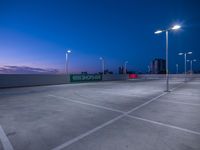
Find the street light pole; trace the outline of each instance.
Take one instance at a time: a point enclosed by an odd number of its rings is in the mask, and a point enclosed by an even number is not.
[[[126,71],[128,61],[125,61],[124,64],[124,74],[128,73]]]
[[[184,54],[184,58],[185,68],[184,66],[185,70],[185,83],[187,79],[187,77],[186,79],[187,75],[187,62],[186,64],[187,57],[187,53]]]
[[[66,55],[66,73],[68,76],[68,72],[69,60],[69,55],[71,52],[71,50],[67,50]]]
[[[190,72],[192,75],[193,71],[193,62],[196,62],[196,59],[192,59],[194,60],[187,60],[187,62],[190,62]]]
[[[191,72],[193,75],[193,62],[196,62],[196,59],[193,59],[191,63]]]
[[[169,92],[169,77],[168,72],[169,74],[168,69],[168,30],[166,30],[166,92]]]
[[[169,71],[168,60],[169,62],[168,57],[168,32],[172,30],[177,30],[181,28],[181,26],[180,25],[176,25],[171,28],[164,30],[158,30],[155,32],[153,33],[158,34],[165,32],[166,34],[166,92],[169,92]]]
[[[148,67],[148,74],[150,74],[151,70],[150,65],[146,66]]]
[[[184,55],[184,68],[185,72],[184,70],[185,78],[185,83],[187,80],[187,56],[188,54],[192,54],[192,52],[187,52],[183,53],[179,53],[178,55],[181,55],[179,56]]]
[[[102,75],[104,75],[104,69],[105,65],[104,58],[102,57],[98,58],[101,60],[102,66]]]
[[[179,65],[177,63],[176,65],[176,73],[177,75],[179,71],[179,67],[178,69]]]

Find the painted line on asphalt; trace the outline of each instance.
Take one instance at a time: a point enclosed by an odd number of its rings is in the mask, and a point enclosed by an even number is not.
[[[72,144],[86,137],[99,130],[113,123],[126,116],[130,113],[150,103],[156,100],[162,96],[167,94],[169,93],[164,93],[160,94],[161,95],[154,97],[156,98],[153,98],[146,102],[136,107],[135,107],[129,111],[110,120],[98,126],[91,130],[87,131],[87,132],[80,135],[60,145],[52,149],[53,150],[60,150],[67,147]]]
[[[99,94],[108,94],[118,96],[124,96],[134,98],[134,97],[139,98],[146,98],[143,96],[144,97],[138,96],[135,94],[129,95],[131,94],[124,94],[111,92],[107,91],[108,92],[102,91],[96,93]],[[89,98],[85,96],[85,95],[75,92],[76,95],[82,98],[86,99]],[[120,92],[122,92],[121,90]],[[90,99],[91,99],[91,98],[90,97]]]
[[[169,93],[163,93],[161,94],[160,95],[155,97],[144,103],[140,105],[135,107],[127,112],[125,113],[128,114],[137,110],[141,108],[142,107],[143,107],[152,102],[165,95]]]
[[[2,144],[4,150],[14,150],[13,147],[5,133],[2,127],[0,125],[0,140]]]
[[[165,92],[161,94],[154,98],[153,98],[150,100],[146,102],[141,105],[138,106],[127,112],[128,114],[133,112],[134,111],[135,111],[140,108],[143,107],[148,104],[152,102],[165,95],[170,94],[170,92]],[[177,86],[171,89],[171,91],[172,91],[178,88],[183,85],[182,83]]]
[[[200,94],[187,94],[178,92],[176,93],[172,93],[172,95],[176,95],[189,96],[200,96]]]
[[[184,82],[180,83],[178,83],[180,84],[171,89],[172,92],[178,88],[184,85],[186,83]]]
[[[158,102],[162,102],[169,103],[180,104],[193,106],[200,106],[200,104],[187,103],[183,102],[173,101],[162,100]]]
[[[157,96],[142,104],[136,107],[135,107],[129,111],[118,116],[98,126],[91,130],[87,131],[87,132],[80,135],[60,145],[52,149],[53,150],[60,150],[67,147],[72,144],[79,141],[80,140],[86,137],[103,128],[117,121],[122,118],[127,116],[128,114],[129,116],[129,113],[133,112],[141,108],[154,101],[167,94],[168,94],[170,93],[166,92],[164,93],[163,93]],[[179,84],[178,86],[171,89],[172,90],[174,90],[182,85],[182,82],[180,86]],[[81,103],[83,102],[79,101],[77,102],[81,102]],[[69,100],[72,101],[74,100]]]
[[[93,104],[89,103],[76,100],[64,97],[55,95],[50,94],[52,95],[48,95],[48,96],[56,98],[61,99],[75,103],[81,104],[89,106],[92,106],[97,108],[101,108],[102,109],[111,111],[121,113],[125,113],[125,112],[120,110],[107,107]]]
[[[119,95],[120,96],[125,96],[134,98],[134,97],[143,99],[147,97],[147,95],[131,94],[124,94],[112,92],[108,92],[102,91],[98,93],[100,93],[105,94],[103,93],[117,96]],[[158,90],[155,90],[151,92],[159,92],[159,93],[163,91]],[[145,93],[145,94],[149,94],[147,93]],[[131,90],[130,93],[132,92]],[[121,92],[121,91],[120,90],[120,92]],[[139,96],[138,97],[138,95],[139,95]],[[143,94],[144,94],[144,93],[143,93]]]
[[[119,115],[121,116],[116,117],[113,119],[99,126],[98,126],[95,128],[91,130],[76,137],[56,147],[51,150],[60,150],[67,147],[72,144],[82,139],[87,136],[88,136],[93,133],[109,125],[123,117],[124,117],[124,113],[123,115]]]
[[[125,115],[128,117],[134,119],[143,121],[154,124],[167,127],[170,128],[176,129],[179,130],[192,134],[199,135],[200,137],[200,132],[193,131],[188,129],[183,128],[172,125],[159,122],[155,121],[142,118],[130,115]]]
[[[118,96],[124,96],[131,97],[144,98],[144,96],[139,96],[136,94],[124,94],[113,92],[108,92],[110,91],[104,92],[106,91],[102,91],[98,93],[101,94],[108,94]]]

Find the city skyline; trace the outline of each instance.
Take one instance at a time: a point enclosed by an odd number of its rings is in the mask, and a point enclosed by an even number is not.
[[[20,68],[24,74],[24,69],[28,68],[28,71],[44,69],[42,72],[48,71],[52,73],[64,73],[65,67],[65,54],[68,49],[72,49],[72,54],[70,55],[69,72],[79,73],[86,71],[90,73],[101,72],[101,64],[99,57],[105,58],[105,68],[115,72],[118,72],[118,67],[123,65],[128,60],[127,69],[140,72],[147,72],[149,63],[155,58],[165,58],[165,40],[164,35],[155,36],[154,31],[158,29],[164,29],[172,26],[177,23],[183,27],[180,31],[173,33],[169,33],[169,71],[175,73],[177,64],[179,64],[180,73],[184,71],[184,62],[183,58],[178,56],[178,52],[192,51],[193,55],[189,56],[188,59],[195,59],[200,60],[200,47],[198,43],[198,34],[200,31],[200,18],[198,11],[199,2],[194,0],[189,2],[178,0],[161,2],[157,0],[150,2],[146,0],[140,2],[124,1],[92,1],[88,0],[84,1],[49,1],[47,4],[46,1],[1,1],[0,22],[0,58],[0,65],[1,69],[6,67],[12,69],[17,67],[20,74]],[[198,62],[193,65],[194,70],[199,70],[200,64]],[[143,7],[143,3],[149,4],[149,8]]]

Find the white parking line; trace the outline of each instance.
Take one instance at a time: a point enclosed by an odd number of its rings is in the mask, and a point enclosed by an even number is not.
[[[123,114],[116,117],[102,124],[91,130],[89,130],[89,131],[74,138],[58,146],[51,150],[60,150],[67,147],[72,144],[78,141],[87,136],[88,136],[93,133],[111,124],[124,117],[130,113],[137,110],[138,109],[156,100],[162,96],[168,94],[166,93],[162,93],[162,94],[154,98],[153,98],[146,102],[136,107],[125,113],[123,113]]]
[[[200,96],[200,94],[188,94],[177,92],[176,93],[172,93],[173,95],[177,95],[188,96]]]
[[[0,140],[2,144],[4,150],[14,150],[11,144],[4,131],[0,125]]]
[[[198,132],[187,129],[175,126],[172,125],[159,122],[146,119],[134,116],[128,115],[127,116],[127,117],[132,118],[134,119],[143,121],[158,125],[163,126],[170,128],[176,129],[179,130],[193,134],[200,135],[200,132]]]
[[[89,103],[76,100],[75,100],[68,98],[60,96],[54,95],[50,94],[52,95],[47,95],[49,96],[60,99],[66,100],[71,102],[85,105],[92,106],[94,107],[103,109],[113,111],[113,112],[124,113],[123,111],[111,108],[103,106],[93,104]]]
[[[153,98],[146,102],[134,108],[127,112],[127,114],[128,114],[139,109],[139,108],[143,107],[148,104],[152,102],[165,95],[169,93],[162,93],[162,94],[154,98]]]
[[[88,136],[93,133],[103,128],[116,121],[125,116],[123,115],[125,114],[121,115],[117,117],[116,117],[113,119],[99,126],[98,126],[95,128],[91,130],[76,137],[62,144],[57,147],[56,147],[51,150],[60,150],[67,147],[72,144],[82,139],[87,136]]]
[[[121,96],[134,97],[140,98],[144,98],[146,96],[139,96],[136,94],[125,94],[119,93],[108,91],[102,91],[98,93],[104,94],[108,94],[118,96],[118,95]],[[160,91],[159,90],[159,92],[160,92]]]
[[[102,124],[98,126],[91,130],[87,131],[87,132],[80,135],[60,145],[52,149],[53,150],[60,150],[67,147],[72,144],[84,138],[85,137],[86,137],[95,132],[111,124],[128,115],[132,112],[133,112],[141,108],[150,103],[167,94],[168,94],[168,92],[164,92],[166,93],[163,93],[157,96],[142,104],[136,107],[135,107],[129,111],[122,114]],[[79,101],[77,101],[78,103],[85,104],[92,106],[98,106],[100,108],[98,105],[94,105],[92,104],[86,103]],[[179,87],[183,85],[182,83],[176,87],[175,87],[170,90],[174,90]],[[73,102],[75,100],[69,100]]]
[[[183,82],[181,83],[177,86],[175,86],[175,87],[170,90],[173,91],[178,88],[184,85],[186,83]]]
[[[182,102],[174,101],[160,100],[162,101],[158,101],[160,102],[171,103],[180,104],[194,106],[200,106],[200,104],[195,104]]]

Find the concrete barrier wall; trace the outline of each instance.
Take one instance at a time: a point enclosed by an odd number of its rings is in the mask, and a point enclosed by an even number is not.
[[[18,87],[32,86],[47,85],[65,84],[70,83],[70,77],[65,75],[56,75],[38,74],[9,74],[11,75],[4,74],[0,74],[0,88]],[[124,80],[128,79],[128,75],[104,75],[102,78],[103,81],[123,80]]]
[[[138,78],[141,79],[165,79],[166,77],[166,75],[164,74],[142,74],[138,75]],[[184,80],[185,78],[185,74],[169,74],[169,79],[179,79],[182,80],[180,79]],[[200,74],[187,74],[186,77],[189,78],[200,78]]]
[[[32,75],[27,74],[25,75],[18,74],[12,75],[0,74],[0,88],[15,87],[33,86],[44,85],[64,84],[69,83],[69,78],[65,75],[42,75],[44,74]]]
[[[113,74],[109,75],[103,75],[102,80],[104,81],[108,81],[121,80],[127,80],[129,76],[128,75],[118,74]]]
[[[63,84],[70,83],[69,78],[69,76],[63,75],[51,75],[41,74],[27,75],[29,74],[23,75],[20,74],[16,75],[17,74],[12,75],[0,74],[0,88],[16,87],[33,86],[46,85],[50,85]],[[103,81],[126,80],[128,79],[128,75],[104,75],[102,78]],[[142,74],[137,76],[140,79],[165,79],[165,75],[147,74]],[[184,80],[185,77],[184,74],[171,74],[169,75],[170,79],[177,79]],[[194,74],[192,75],[188,74],[187,77],[190,78],[199,78],[200,80],[200,74]]]

